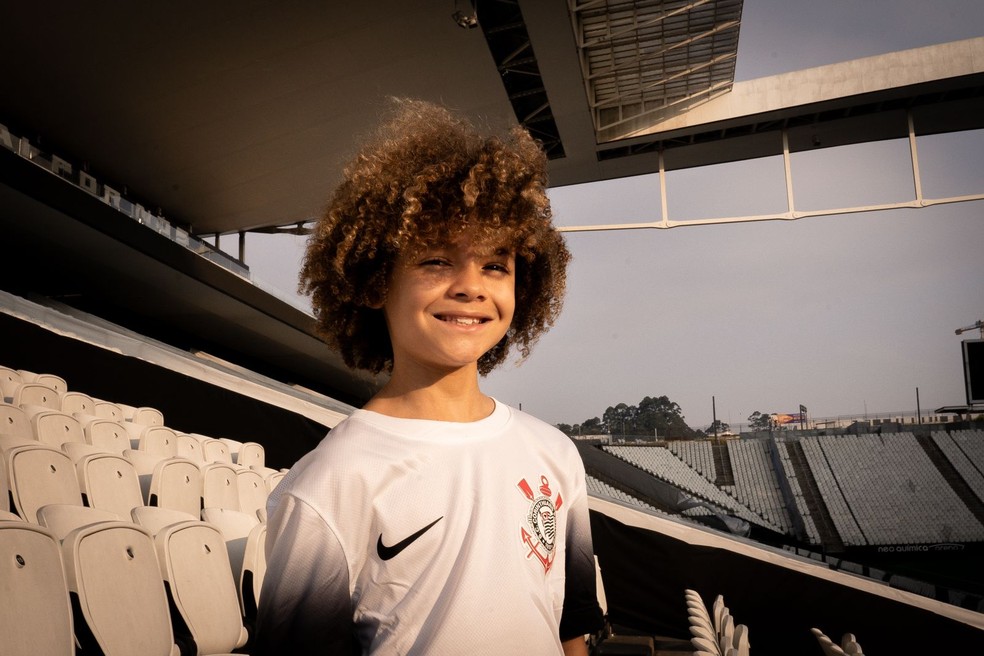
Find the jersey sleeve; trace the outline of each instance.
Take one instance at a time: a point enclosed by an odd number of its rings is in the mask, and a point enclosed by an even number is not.
[[[309,506],[291,495],[285,493],[269,517],[266,547],[267,565],[257,611],[255,647],[250,652],[254,654],[344,654],[359,653],[355,639],[347,562],[337,537],[320,515]]]
[[[566,542],[566,572],[564,605],[559,629],[560,639],[564,641],[580,636],[593,633],[603,628],[603,616],[597,599],[596,582],[596,572],[583,468],[580,468],[580,486],[568,512],[568,524]]]

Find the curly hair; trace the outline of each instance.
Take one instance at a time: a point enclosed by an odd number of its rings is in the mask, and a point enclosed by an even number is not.
[[[561,235],[553,228],[546,190],[546,156],[527,131],[517,127],[503,135],[485,135],[443,107],[431,103],[397,99],[393,116],[350,164],[310,237],[300,276],[299,291],[311,295],[318,329],[328,344],[337,349],[348,367],[376,373],[393,368],[393,351],[382,309],[397,258],[428,246],[449,244],[465,231],[475,243],[513,249],[516,259],[516,310],[508,334],[478,360],[479,373],[484,376],[504,361],[514,345],[525,359],[536,341],[556,321],[562,306],[570,254]]]

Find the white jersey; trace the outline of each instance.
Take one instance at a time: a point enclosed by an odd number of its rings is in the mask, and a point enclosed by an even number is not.
[[[498,402],[492,415],[480,421],[467,423],[399,419],[364,410],[356,411],[295,465],[268,500],[267,564],[257,623],[258,653],[482,654],[561,654],[561,641],[600,629],[583,464],[572,442],[555,428]]]

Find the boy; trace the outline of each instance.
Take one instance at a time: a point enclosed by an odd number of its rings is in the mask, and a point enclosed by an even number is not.
[[[258,613],[256,653],[480,654],[587,654],[582,636],[600,628],[583,466],[570,439],[547,425],[482,394],[477,380],[503,361],[514,345],[523,356],[560,313],[569,253],[551,224],[543,153],[527,133],[517,128],[506,137],[484,136],[440,107],[417,101],[400,101],[396,116],[352,164],[310,240],[301,276],[301,288],[311,294],[320,329],[350,367],[391,374],[382,389],[295,465],[268,501],[267,569]]]

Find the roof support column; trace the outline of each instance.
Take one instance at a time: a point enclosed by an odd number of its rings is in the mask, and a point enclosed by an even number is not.
[[[908,132],[911,161],[913,176],[914,190],[916,202],[921,206],[923,205],[923,194],[921,184],[921,176],[919,168],[918,158],[916,137],[913,117],[911,109],[907,110]]]
[[[658,158],[660,191],[661,209],[661,218],[660,222],[662,227],[667,228],[669,227],[668,205],[666,179],[666,175],[663,151],[660,149]]]
[[[791,162],[788,138],[788,127],[783,127],[781,131],[783,151],[783,157],[787,202],[787,218],[796,218],[793,184],[791,170]]]

